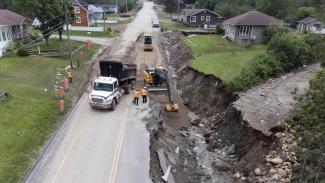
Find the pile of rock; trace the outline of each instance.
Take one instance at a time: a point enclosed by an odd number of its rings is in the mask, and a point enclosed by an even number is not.
[[[297,143],[294,138],[294,136],[288,133],[279,132],[273,135],[279,140],[278,145],[274,148],[268,152],[268,153],[265,157],[265,163],[259,167],[255,168],[255,170],[246,177],[241,173],[237,171],[233,176],[234,178],[243,182],[247,181],[248,182],[272,183],[286,183],[291,182],[292,174],[292,170],[299,167],[301,165],[297,162],[297,158],[295,152],[293,152],[294,148],[297,147]]]
[[[279,132],[274,135],[279,141],[279,146],[269,152],[265,159],[266,164],[265,168],[264,166],[265,171],[263,171],[259,168],[255,168],[254,174],[258,182],[291,182],[292,174],[292,169],[296,166],[300,166],[297,161],[297,157],[293,151],[296,146],[297,148],[297,143],[294,139],[294,136],[288,133]]]

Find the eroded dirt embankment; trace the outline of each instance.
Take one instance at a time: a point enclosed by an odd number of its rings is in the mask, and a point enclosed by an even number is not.
[[[151,174],[154,182],[160,182],[162,173],[159,167],[158,157],[156,152],[159,148],[163,148],[169,164],[172,165],[172,173],[176,182],[234,182],[233,176],[234,172],[239,171],[247,175],[263,160],[263,156],[271,147],[271,137],[266,137],[260,132],[250,127],[242,119],[241,112],[237,110],[231,104],[237,99],[237,95],[226,91],[223,86],[222,81],[211,75],[205,75],[193,69],[187,67],[188,62],[192,57],[191,50],[182,40],[182,34],[174,32],[168,32],[159,36],[159,47],[165,58],[165,66],[169,68],[173,79],[174,87],[172,92],[177,102],[182,103],[181,108],[181,114],[172,114],[164,112],[160,105],[162,95],[156,94],[151,95],[152,116],[149,120],[148,127],[151,133]]]

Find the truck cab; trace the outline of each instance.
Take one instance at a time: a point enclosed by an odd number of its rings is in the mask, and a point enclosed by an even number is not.
[[[89,103],[91,107],[96,108],[105,109],[109,109],[114,110],[117,103],[119,102],[121,97],[121,93],[119,89],[119,84],[117,78],[111,77],[105,77],[101,76],[96,79],[96,80],[92,82],[92,90],[90,94],[89,95]]]
[[[152,43],[153,39],[153,36],[150,34],[146,33],[146,35],[145,33],[143,37],[144,41],[144,51],[152,51],[153,49]]]

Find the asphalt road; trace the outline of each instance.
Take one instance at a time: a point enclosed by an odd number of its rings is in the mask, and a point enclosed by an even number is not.
[[[131,95],[125,96],[114,111],[93,110],[88,104],[88,93],[85,93],[80,99],[73,110],[60,129],[31,173],[30,173],[25,182],[32,183],[147,183],[151,182],[149,175],[149,163],[150,159],[149,144],[149,134],[146,129],[146,124],[143,118],[147,116],[149,111],[149,105],[141,103],[138,107],[133,105],[131,101]],[[152,31],[150,20],[154,13],[152,8],[153,2],[145,2],[143,8],[138,12],[138,16],[129,25],[122,35],[121,45],[115,50],[122,54],[126,53],[126,47],[130,45],[137,38],[138,34],[144,31]]]

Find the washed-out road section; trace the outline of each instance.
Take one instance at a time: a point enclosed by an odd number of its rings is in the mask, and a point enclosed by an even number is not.
[[[149,134],[146,129],[146,125],[142,118],[147,116],[150,110],[148,104],[141,104],[138,106],[134,106],[131,101],[133,96],[125,95],[114,111],[96,110],[91,108],[88,103],[88,93],[84,93],[77,103],[73,110],[66,119],[26,179],[25,182],[30,183],[88,183],[92,182],[101,183],[146,183],[151,182],[149,175]],[[113,50],[113,55],[120,55],[127,54],[127,47],[132,45],[140,33],[153,31],[150,20],[154,13],[152,2],[145,2],[142,9],[138,13],[134,20],[128,26],[122,35],[118,45],[114,46]]]

